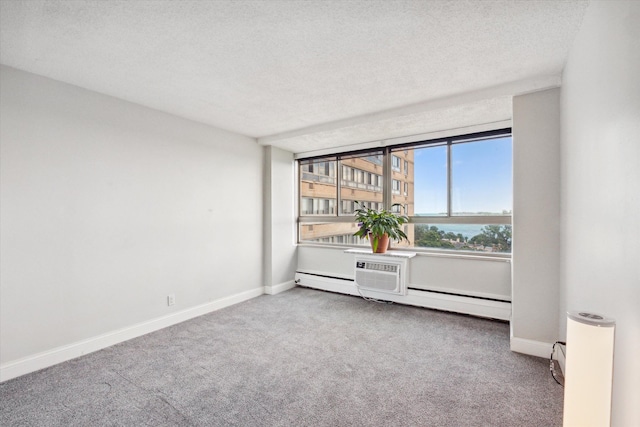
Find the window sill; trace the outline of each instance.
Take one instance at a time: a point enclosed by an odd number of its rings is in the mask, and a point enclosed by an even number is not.
[[[424,248],[393,248],[394,251],[400,251],[414,253],[419,257],[435,257],[446,258],[465,259],[483,261],[506,262],[511,263],[511,254],[507,253],[477,253],[465,251],[456,252]],[[303,247],[309,247],[340,250],[344,251],[350,249],[366,249],[366,246],[330,244],[319,244],[315,243],[299,242],[296,246]]]

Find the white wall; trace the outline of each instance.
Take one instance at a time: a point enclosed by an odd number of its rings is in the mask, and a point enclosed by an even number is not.
[[[553,343],[558,339],[559,276],[560,268],[560,144],[559,89],[552,89],[513,97],[513,151],[514,187],[512,264],[513,270],[512,296],[511,345],[512,350],[547,357]]]
[[[293,282],[297,263],[297,256],[295,220],[295,186],[293,153],[268,145],[265,149],[265,169],[264,190],[265,194],[264,223],[265,292],[271,294],[283,291],[295,286]]]
[[[199,305],[255,290],[262,293],[262,183],[263,149],[254,140],[4,66],[0,74],[1,203],[0,360],[1,365]],[[174,292],[177,304],[168,308],[165,297]]]
[[[562,263],[561,278],[562,302],[560,309],[560,336],[566,337],[566,310],[582,310],[601,313],[616,320],[612,414],[612,426],[639,426],[640,423],[640,288],[640,2],[608,2],[592,2],[588,9],[581,29],[574,43],[564,72],[561,101],[562,133]]]

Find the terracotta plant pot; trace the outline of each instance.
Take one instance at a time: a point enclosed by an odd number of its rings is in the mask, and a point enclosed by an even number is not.
[[[376,237],[372,236],[374,235],[369,234],[369,238],[373,252],[376,253],[385,253],[387,250],[389,246],[389,238],[388,234],[385,233],[384,235],[377,237],[377,247],[378,248],[374,249],[375,243],[374,244]]]

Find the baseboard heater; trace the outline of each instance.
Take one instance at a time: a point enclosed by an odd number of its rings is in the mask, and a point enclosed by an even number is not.
[[[411,290],[427,292],[435,294],[449,295],[453,296],[469,298],[473,298],[488,301],[493,301],[509,303],[510,305],[510,301],[506,299],[492,298],[483,296],[471,295],[467,295],[458,293],[441,291],[431,290],[427,290],[416,288],[409,287],[408,289]]]
[[[311,272],[297,271],[295,277],[296,284],[299,286],[356,296],[363,294],[368,297],[397,303],[472,315],[476,316],[509,321],[511,316],[511,303],[507,301],[455,294],[423,290],[408,286],[404,294],[396,294],[388,292],[358,288],[353,278],[336,276],[318,272]]]

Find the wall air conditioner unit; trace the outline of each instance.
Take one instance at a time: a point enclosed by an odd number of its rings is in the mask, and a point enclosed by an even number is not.
[[[403,259],[396,260],[392,259],[384,259],[387,257],[369,257],[355,256],[355,285],[360,289],[398,295],[407,295],[406,278],[406,267],[407,261]]]

